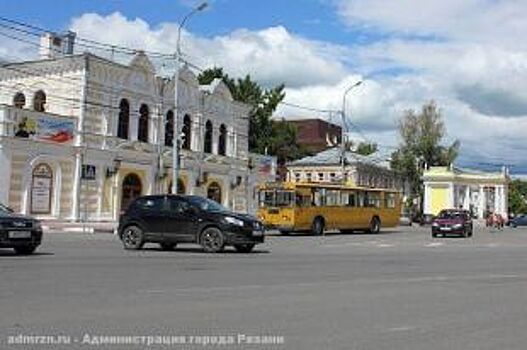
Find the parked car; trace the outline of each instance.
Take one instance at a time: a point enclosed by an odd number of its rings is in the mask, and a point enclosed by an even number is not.
[[[432,223],[432,236],[435,237],[439,236],[456,235],[464,237],[471,237],[473,233],[473,223],[469,212],[465,210],[451,209],[446,210],[442,210]]]
[[[399,225],[402,226],[412,226],[412,219],[410,214],[408,213],[404,213],[400,215]]]
[[[140,197],[134,201],[120,218],[118,232],[125,249],[132,250],[141,249],[145,243],[158,243],[165,250],[170,250],[180,243],[193,243],[200,244],[206,252],[221,252],[225,246],[233,246],[237,251],[246,253],[251,252],[255,245],[264,242],[264,225],[254,217],[247,215],[234,213],[214,201],[197,196],[162,195]]]
[[[520,226],[527,226],[527,215],[518,215],[510,220],[509,222],[509,226],[514,227],[514,228]]]
[[[12,248],[17,254],[24,255],[32,254],[41,243],[43,231],[42,230],[41,223],[37,220],[30,217],[16,214],[11,209],[0,203],[0,248]]]

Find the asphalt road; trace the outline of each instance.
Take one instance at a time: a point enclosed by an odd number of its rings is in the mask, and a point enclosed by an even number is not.
[[[230,250],[222,254],[210,255],[193,246],[183,246],[172,252],[159,251],[155,246],[139,252],[124,251],[115,236],[104,234],[55,233],[47,235],[37,254],[29,257],[16,257],[8,250],[0,251],[0,349],[162,349],[406,349],[490,349],[526,349],[527,338],[527,230],[510,229],[495,233],[480,228],[471,239],[446,238],[431,239],[427,230],[416,228],[402,228],[377,235],[360,234],[346,235],[271,237],[252,254],[239,254]],[[186,336],[185,341],[206,342],[207,336],[222,336],[237,344],[221,345],[122,346],[96,343],[99,336]],[[67,346],[45,345],[34,346],[10,344],[20,335],[68,335],[72,344]],[[246,345],[248,336],[272,336],[266,340],[284,344],[266,345]]]

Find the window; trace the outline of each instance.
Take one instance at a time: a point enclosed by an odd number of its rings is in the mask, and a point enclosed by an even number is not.
[[[318,173],[318,181],[322,181],[320,182],[324,181],[324,173]]]
[[[35,93],[33,101],[33,109],[36,111],[41,112],[45,112],[46,96],[46,95],[43,90],[39,90]]]
[[[206,123],[205,128],[204,147],[204,152],[207,153],[212,153],[212,141],[213,127],[212,123],[209,119]]]
[[[343,192],[341,198],[341,204],[345,206],[355,207],[356,205],[356,194],[353,192]]]
[[[192,122],[191,118],[188,114],[184,116],[182,132],[183,134],[183,141],[182,148],[185,149],[190,150],[191,148],[191,144],[192,138],[191,140],[192,128]]]
[[[294,173],[295,181],[296,182],[300,182],[301,180],[301,174],[297,172],[298,173]]]
[[[139,112],[140,116],[139,115],[138,136],[138,140],[142,142],[148,142],[149,116],[149,109],[147,105],[143,104],[140,108]]]
[[[326,205],[329,206],[339,206],[340,204],[339,200],[340,194],[341,193],[337,190],[327,190],[326,193]]]
[[[381,200],[380,193],[376,192],[370,192],[368,193],[367,194],[367,206],[370,207],[380,208],[381,202]]]
[[[222,193],[221,188],[218,183],[214,182],[209,185],[209,186],[207,190],[207,198],[212,200],[218,203],[221,203],[222,199]]]
[[[117,137],[123,139],[128,139],[129,129],[130,110],[130,106],[128,100],[124,99],[123,98],[120,102],[119,107],[118,126],[117,131]]]
[[[312,175],[311,173],[307,173],[306,176],[307,183],[308,182],[312,182]]]
[[[160,197],[149,198],[147,197],[145,198],[141,198],[137,200],[136,201],[134,205],[137,209],[146,210],[158,211],[163,209],[164,203],[164,198]]]
[[[385,196],[385,204],[386,208],[395,208],[396,204],[396,198],[395,193],[386,193]]]
[[[190,204],[187,202],[179,198],[175,198],[171,197],[168,200],[169,204],[168,209],[169,207],[169,211],[179,213],[184,213],[188,212],[190,208]]]
[[[365,207],[366,205],[365,206],[367,199],[366,193],[361,191],[357,193],[357,207]]]
[[[166,115],[165,126],[165,146],[171,147],[173,146],[174,134],[174,115],[173,111],[168,111]]]
[[[13,100],[13,104],[16,108],[20,108],[20,109],[24,108],[26,101],[25,96],[23,93],[19,92],[17,92],[14,97]]]
[[[221,155],[225,156],[226,155],[227,137],[227,129],[225,125],[223,123],[220,127],[219,132],[220,132],[218,146],[218,154]]]

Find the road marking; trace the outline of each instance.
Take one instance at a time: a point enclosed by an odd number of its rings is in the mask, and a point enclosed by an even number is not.
[[[322,285],[326,287],[361,284],[396,283],[394,284],[407,283],[446,282],[456,282],[484,280],[507,279],[519,279],[517,278],[527,279],[527,275],[507,274],[488,274],[486,275],[444,276],[446,275],[416,277],[403,279],[404,278],[374,279],[363,279],[365,278],[351,280],[331,281],[302,282],[296,283],[268,284],[255,284],[249,285],[227,286],[191,287],[176,287],[163,290],[159,289],[139,290],[138,292],[144,294],[163,294],[186,293],[209,292],[230,292],[251,290],[289,288],[302,288],[318,286]]]
[[[388,331],[391,332],[406,332],[410,331],[415,330],[418,328],[414,326],[403,326],[401,327],[397,327],[389,328]]]
[[[437,242],[431,242],[433,243],[429,243],[424,246],[427,247],[437,247],[445,245],[443,244],[445,243]]]

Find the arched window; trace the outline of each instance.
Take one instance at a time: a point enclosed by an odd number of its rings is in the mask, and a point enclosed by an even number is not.
[[[186,192],[186,188],[185,184],[181,178],[177,181],[178,186],[177,190],[177,194],[184,195]],[[172,194],[172,186],[173,182],[170,182],[170,184],[168,188],[168,194]]]
[[[122,139],[128,139],[129,130],[130,110],[130,106],[128,100],[124,99],[123,98],[120,102],[119,108],[118,125],[117,136]]]
[[[216,201],[216,202],[221,204],[222,198],[222,191],[220,186],[217,182],[213,182],[208,186],[207,193],[207,198]]]
[[[20,109],[24,108],[26,101],[25,96],[23,93],[19,92],[17,92],[14,97],[13,100],[13,104],[16,108],[20,108]]]
[[[33,109],[36,111],[41,112],[45,112],[46,96],[46,95],[43,90],[39,90],[35,93],[33,101]]]
[[[174,133],[174,115],[173,111],[168,111],[166,115],[165,128],[165,146],[173,147]]]
[[[149,109],[147,105],[143,104],[140,108],[139,112],[140,116],[139,115],[138,132],[138,140],[142,142],[148,142],[149,116]]]
[[[206,123],[205,128],[204,147],[204,152],[207,153],[212,153],[212,149],[213,131],[213,127],[212,123],[209,119]]]
[[[226,155],[227,141],[227,129],[225,125],[223,124],[222,123],[219,130],[220,132],[219,136],[218,149],[218,154],[221,155],[225,156]]]
[[[191,118],[188,114],[184,116],[183,125],[182,131],[184,139],[183,141],[182,148],[185,149],[190,150],[191,148],[191,144],[192,122]]]
[[[141,180],[138,175],[132,173],[127,175],[123,180],[121,198],[121,210],[123,211],[128,208],[128,207],[133,200],[138,197],[142,195],[142,184]]]

